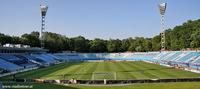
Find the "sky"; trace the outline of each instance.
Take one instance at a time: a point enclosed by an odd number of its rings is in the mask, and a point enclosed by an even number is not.
[[[73,37],[81,35],[88,39],[100,38],[105,39],[124,39],[130,37],[152,37],[160,33],[160,16],[158,6],[159,3],[163,2],[167,2],[167,9],[165,15],[165,27],[166,29],[170,28],[174,28],[175,26],[180,25],[188,20],[193,20],[200,19],[200,0],[0,0],[0,33],[2,33],[10,35],[19,36],[25,33],[29,33],[33,31],[40,31],[41,27],[41,19],[40,12],[39,8],[40,4],[47,4],[49,7],[46,17],[46,31],[58,33],[64,35],[68,37]]]

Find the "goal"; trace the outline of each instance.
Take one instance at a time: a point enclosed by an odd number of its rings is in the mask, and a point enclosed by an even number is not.
[[[103,79],[110,80],[116,80],[117,78],[116,72],[93,72],[92,75],[92,80],[105,80]]]

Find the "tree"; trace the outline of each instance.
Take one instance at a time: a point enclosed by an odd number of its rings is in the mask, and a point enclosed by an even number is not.
[[[160,45],[161,38],[159,34],[158,36],[156,36],[152,38],[152,49],[153,51],[157,51],[161,49],[161,43]]]
[[[65,36],[62,37],[63,41],[63,45],[64,45],[62,50],[66,51],[70,51],[71,50],[70,47],[70,38],[69,38]]]
[[[12,38],[12,42],[10,43],[15,44],[22,44],[22,39],[20,37],[14,36]]]
[[[121,51],[123,52],[128,51],[129,47],[130,47],[130,43],[129,40],[130,38],[127,39],[123,39],[121,42]]]
[[[79,52],[89,52],[89,40],[87,40],[83,37],[82,36],[78,36],[78,37],[73,38],[74,42],[74,51]]]
[[[30,45],[32,47],[40,47],[40,41],[39,36],[39,32],[31,32],[31,34],[23,34],[21,37],[22,43],[28,45]]]
[[[190,44],[191,49],[192,48],[196,48],[200,47],[200,29],[198,30],[192,34],[191,33],[191,38],[190,39],[192,40]]]
[[[145,39],[142,37],[135,37],[135,42],[134,40],[135,47],[135,51],[140,52],[144,52],[145,50],[145,46],[144,42],[145,44]]]
[[[44,35],[45,49],[49,49],[50,52],[59,52],[63,50],[64,48],[63,40],[63,36],[59,34],[49,32],[45,32]]]
[[[0,44],[3,45],[7,43],[12,43],[12,37],[8,36],[9,35],[5,35],[1,33],[0,34]]]
[[[89,44],[90,44],[90,52],[97,52],[95,53],[100,52],[106,52],[107,51],[106,42],[104,40],[97,38],[93,40],[91,40]]]
[[[153,39],[149,38],[146,38],[144,41],[143,46],[144,44],[144,51],[152,51],[152,44],[151,40]]]
[[[120,52],[121,50],[121,41],[119,39],[113,40],[115,39],[110,39],[107,44],[108,53],[109,52]]]
[[[136,51],[135,48],[136,48],[135,39],[131,38],[127,39],[129,40],[130,45],[128,49],[128,51],[132,51],[132,52]]]

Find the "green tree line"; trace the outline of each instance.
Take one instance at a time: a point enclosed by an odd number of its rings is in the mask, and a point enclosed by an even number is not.
[[[44,35],[45,49],[49,49],[49,52],[73,51],[80,52],[93,52],[97,53],[102,52],[124,52],[128,51],[135,52],[159,51],[161,47],[160,44],[160,35],[157,35],[151,38],[137,37],[133,38],[121,39],[123,40],[118,39],[114,39],[104,40],[105,39],[96,38],[92,40],[87,39],[82,36],[79,36],[70,38],[64,35],[59,34],[50,32],[45,32]],[[177,26],[172,29],[167,29],[166,32],[166,49],[169,50],[180,50],[188,48],[195,49],[196,49],[200,48],[200,19],[198,20],[189,20],[181,25]],[[19,36],[11,36],[0,33],[0,44],[1,46],[7,43],[14,44],[22,44],[29,45],[32,47],[40,47],[40,41],[39,32],[34,31],[29,34],[24,34],[18,37]]]

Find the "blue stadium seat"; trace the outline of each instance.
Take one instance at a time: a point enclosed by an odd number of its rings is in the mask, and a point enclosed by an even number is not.
[[[23,67],[21,67],[15,64],[8,62],[3,59],[0,58],[0,68],[2,68],[9,71],[14,71],[23,69]]]

